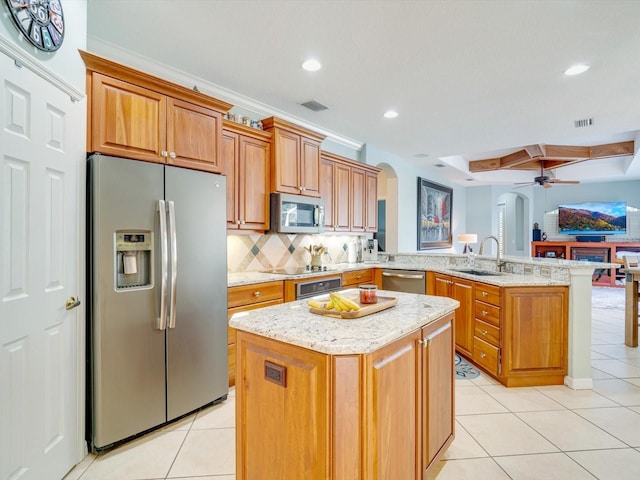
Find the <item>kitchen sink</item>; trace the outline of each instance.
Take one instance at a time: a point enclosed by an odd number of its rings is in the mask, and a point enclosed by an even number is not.
[[[470,269],[456,269],[457,272],[469,274],[481,276],[499,276],[503,274],[500,272],[493,272],[484,270]]]

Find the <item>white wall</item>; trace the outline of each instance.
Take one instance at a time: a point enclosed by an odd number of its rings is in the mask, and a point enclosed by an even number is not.
[[[548,189],[539,188],[535,195],[534,221],[543,226],[543,217],[545,212],[555,210],[559,204],[570,203],[575,203],[595,201],[625,201],[631,206],[640,208],[640,179],[635,181],[596,183],[584,183],[576,185],[557,185]]]
[[[451,184],[444,179],[417,167],[402,158],[367,144],[363,150],[367,165],[375,165],[385,163],[393,168],[398,178],[398,252],[406,253],[417,252],[417,218],[418,214],[417,197],[417,178],[421,177],[440,184],[453,188],[452,207],[453,215],[452,220],[453,248],[432,249],[425,251],[429,253],[446,252],[461,252],[464,246],[458,243],[456,239],[459,233],[465,233],[466,215],[466,195],[464,187]]]
[[[78,49],[86,50],[87,32],[87,0],[63,0],[62,5],[65,24],[65,32],[62,46],[55,52],[43,52],[35,48],[21,36],[12,19],[5,2],[2,2],[2,15],[0,15],[0,35],[15,44],[42,64],[48,69],[71,84],[79,90],[85,92],[85,70],[84,65],[78,53]]]
[[[471,233],[477,233],[480,240],[488,235],[497,235],[498,229],[496,212],[498,200],[511,197],[504,195],[510,192],[522,195],[525,199],[525,213],[528,217],[528,224],[525,223],[524,228],[527,233],[524,239],[525,243],[523,255],[528,256],[530,252],[528,246],[531,239],[531,231],[536,221],[543,229],[545,212],[555,210],[559,204],[595,201],[625,201],[631,206],[640,208],[640,181],[587,183],[576,185],[557,185],[547,189],[537,186],[528,187],[515,190],[510,186],[484,186],[467,188],[466,197],[466,230]]]

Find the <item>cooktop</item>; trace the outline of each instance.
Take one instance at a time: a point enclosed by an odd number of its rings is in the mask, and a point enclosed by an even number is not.
[[[261,273],[266,273],[288,275],[294,275],[307,274],[328,271],[327,266],[316,266],[306,265],[308,266],[296,267],[287,267],[272,269],[261,270]]]

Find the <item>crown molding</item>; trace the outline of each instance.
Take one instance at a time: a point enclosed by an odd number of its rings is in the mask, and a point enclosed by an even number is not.
[[[196,86],[202,92],[230,103],[239,108],[248,110],[264,117],[274,116],[318,133],[336,143],[357,151],[362,149],[363,143],[323,128],[278,109],[229,89],[206,80],[176,69],[131,51],[88,35],[87,50],[109,59],[123,63],[186,86]]]
[[[0,51],[13,59],[18,68],[25,67],[40,77],[66,94],[75,102],[85,98],[85,94],[74,86],[55,73],[33,57],[27,54],[12,41],[0,34]]]

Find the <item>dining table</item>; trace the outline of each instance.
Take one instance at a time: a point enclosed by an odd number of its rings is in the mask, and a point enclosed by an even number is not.
[[[640,267],[636,268],[630,268],[626,269],[625,298],[625,345],[631,347],[638,347],[638,315],[639,311],[638,307],[639,297],[640,275]]]

